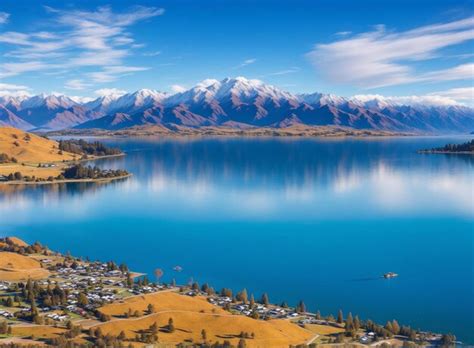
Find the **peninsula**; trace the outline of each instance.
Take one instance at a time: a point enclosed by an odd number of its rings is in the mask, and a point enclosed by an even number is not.
[[[165,283],[159,281],[165,271],[155,270],[156,281],[152,282],[146,275],[134,273],[124,264],[118,265],[113,261],[104,262],[92,261],[53,251],[38,242],[30,245],[15,237],[0,238],[0,345],[12,344],[17,346],[92,347],[148,347],[153,346],[206,347],[314,347],[329,344],[335,347],[354,345],[400,346],[409,347],[435,345],[452,346],[455,342],[455,336],[427,333],[399,324],[396,320],[390,321],[383,326],[349,313],[345,316],[341,310],[336,316],[310,312],[301,300],[293,307],[284,302],[279,305],[273,304],[265,293],[257,299],[245,289],[235,293],[227,287],[217,291],[209,284],[200,285],[196,282],[179,285],[172,281]]]
[[[472,140],[465,143],[459,144],[448,144],[442,147],[435,148],[422,150],[418,151],[421,153],[427,153],[450,154],[463,154],[474,155],[474,140]]]
[[[123,152],[117,149],[109,148],[98,142],[90,143],[83,140],[64,140],[56,141],[11,127],[0,127],[0,184],[41,184],[90,181],[108,181],[127,177],[131,175],[126,170],[106,170],[81,164],[81,162],[114,156],[124,156]]]

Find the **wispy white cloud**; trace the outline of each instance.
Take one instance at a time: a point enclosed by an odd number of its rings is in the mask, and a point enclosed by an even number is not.
[[[161,51],[153,51],[151,52],[147,52],[143,53],[143,56],[150,57],[152,57],[157,56],[161,54]]]
[[[238,65],[233,67],[233,69],[239,69],[249,65],[253,64],[258,60],[255,58],[250,58],[245,60],[241,63]]]
[[[26,86],[6,83],[0,83],[0,96],[4,96],[7,95],[11,96],[26,95],[30,95],[30,88]]]
[[[90,86],[90,85],[84,82],[83,80],[79,79],[72,79],[74,80],[69,80],[65,82],[64,88],[72,90],[82,90]]]
[[[449,106],[462,105],[466,98],[468,91],[460,91],[456,96],[454,92],[450,95],[447,91],[443,92],[439,92],[422,95],[400,96],[384,96],[377,94],[372,94],[354,95],[351,99],[366,103],[374,101],[398,105],[428,106]],[[459,95],[463,95],[465,98],[459,98]]]
[[[172,85],[170,87],[172,91],[172,92],[176,93],[180,93],[186,91],[187,89],[183,86],[176,84]]]
[[[271,73],[270,73],[264,76],[278,76],[290,74],[298,72],[301,70],[299,67],[292,67],[290,68],[278,71]]]
[[[92,72],[87,74],[88,77],[92,79],[92,81],[99,83],[111,82],[116,80],[121,77],[129,75],[131,73],[148,70],[148,67],[128,66],[117,65],[115,66],[108,66],[104,67],[101,71]]]
[[[136,44],[134,39],[127,29],[136,23],[163,14],[164,10],[159,8],[138,6],[133,7],[124,12],[119,13],[113,12],[109,6],[100,7],[93,11],[71,10],[61,10],[45,6],[46,10],[52,19],[49,23],[56,28],[54,32],[46,31],[25,33],[15,32],[0,33],[0,43],[6,44],[7,50],[4,55],[9,60],[0,66],[0,78],[35,72],[71,71],[81,75],[74,79],[77,85],[69,85],[75,89],[80,89],[76,81],[88,77],[95,82],[105,82],[112,81],[123,75],[148,69],[144,67],[128,66],[124,65],[124,59],[131,54]],[[96,72],[86,74],[82,72],[81,67],[97,67],[101,69]]]
[[[454,88],[443,91],[439,91],[428,94],[434,96],[439,96],[447,98],[450,98],[458,101],[465,102],[473,103],[474,101],[474,86],[469,86],[471,87],[464,87]]]
[[[429,82],[470,79],[472,78],[471,64],[456,66],[444,70],[423,72],[417,70],[413,63],[435,59],[441,49],[460,44],[474,39],[474,16],[462,20],[426,26],[403,32],[386,31],[384,25],[379,25],[372,31],[345,38],[326,44],[317,44],[307,56],[319,72],[331,82],[354,85],[365,88],[371,88],[419,82]]]
[[[107,96],[111,95],[120,96],[125,94],[128,92],[125,90],[123,90],[115,88],[103,88],[101,89],[95,90],[94,93],[95,94],[98,96]]]
[[[339,31],[341,32],[336,32],[335,35],[338,36],[347,36],[353,33],[350,31]]]
[[[0,12],[0,24],[4,24],[7,23],[10,16],[10,14],[5,12]]]

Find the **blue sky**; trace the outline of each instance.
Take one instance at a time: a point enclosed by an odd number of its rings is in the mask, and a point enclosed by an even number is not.
[[[474,0],[430,1],[419,0],[351,1],[233,1],[229,0],[173,1],[70,1],[2,0],[0,6],[0,93],[49,93],[53,92],[92,97],[112,88],[130,91],[142,88],[176,91],[191,87],[203,79],[242,76],[259,79],[292,92],[323,92],[349,96],[357,94],[378,94],[395,96],[434,95],[469,103],[473,99],[474,33]]]

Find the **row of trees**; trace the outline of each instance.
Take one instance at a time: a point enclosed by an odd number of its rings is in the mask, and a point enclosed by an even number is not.
[[[91,179],[110,178],[124,176],[130,174],[125,170],[120,170],[122,169],[114,170],[103,170],[97,167],[85,166],[81,164],[77,164],[66,169],[65,170],[62,175],[66,179]]]
[[[68,152],[76,154],[98,156],[104,156],[117,155],[122,153],[121,149],[108,147],[103,144],[99,142],[87,142],[83,139],[73,140],[59,140],[59,150]]]
[[[465,143],[459,144],[448,144],[443,147],[440,147],[432,149],[431,151],[452,152],[474,152],[474,139],[470,141]]]

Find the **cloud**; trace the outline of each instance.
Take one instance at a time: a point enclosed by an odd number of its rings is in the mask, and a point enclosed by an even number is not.
[[[0,24],[4,24],[7,23],[10,16],[10,14],[5,12],[0,12]]]
[[[418,95],[406,96],[384,96],[376,94],[372,94],[356,95],[350,98],[350,99],[365,103],[368,103],[374,101],[398,105],[426,106],[449,106],[462,105],[461,100],[448,95],[444,95],[441,93],[434,93],[425,95],[416,96]]]
[[[104,67],[101,71],[92,72],[87,74],[92,81],[100,83],[111,82],[116,80],[121,77],[129,75],[130,73],[148,70],[150,68],[146,67],[128,66],[116,65],[118,66],[108,66]]]
[[[173,93],[179,93],[183,92],[187,90],[186,88],[180,85],[175,84],[171,86],[170,87]]]
[[[93,93],[99,96],[103,96],[114,95],[119,96],[123,95],[127,93],[127,91],[115,88],[104,88],[96,90]]]
[[[343,84],[351,84],[365,88],[372,88],[418,82],[435,82],[440,81],[469,79],[473,76],[465,73],[472,68],[471,64],[456,66],[444,70],[423,72],[417,70],[414,64],[436,58],[440,50],[474,39],[474,16],[462,20],[426,26],[403,32],[388,32],[383,25],[379,25],[372,31],[345,38],[326,44],[317,44],[307,56],[316,69],[324,77],[332,82]]]
[[[30,95],[30,88],[26,86],[4,83],[0,83],[0,96],[4,96],[6,95],[11,96],[15,96]]]
[[[250,58],[245,60],[240,64],[232,68],[235,69],[239,69],[249,65],[253,64],[258,60],[255,58]]]
[[[142,71],[149,68],[132,66],[128,67],[124,64],[124,59],[132,54],[133,50],[137,45],[128,28],[138,22],[152,18],[163,14],[165,10],[154,7],[134,6],[125,11],[119,13],[113,12],[109,6],[99,7],[95,10],[88,11],[76,10],[62,10],[44,6],[50,18],[45,22],[54,28],[54,32],[49,31],[31,32],[10,32],[0,33],[0,42],[6,47],[4,56],[10,59],[0,66],[0,78],[34,72],[48,73],[56,71],[67,71],[82,74],[75,81],[88,75],[82,72],[81,67],[97,67],[101,69],[91,75],[95,82],[112,81],[127,73]]]
[[[143,53],[143,56],[150,57],[152,57],[157,56],[161,54],[161,51],[154,51],[152,52],[147,52]]]
[[[301,70],[299,67],[292,67],[287,69],[270,73],[264,76],[278,76],[290,74],[298,72]]]
[[[451,98],[458,101],[464,101],[471,102],[471,104],[474,100],[474,86],[469,86],[471,87],[467,87],[453,88],[448,90],[435,92],[428,94],[434,96],[439,96],[449,98]]]
[[[353,33],[350,31],[339,31],[341,32],[336,32],[335,35],[338,36],[347,36]]]
[[[84,82],[83,80],[79,79],[74,79],[66,82],[64,88],[72,90],[82,90],[90,86],[90,85]]]

